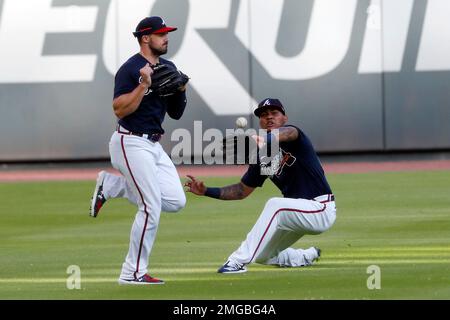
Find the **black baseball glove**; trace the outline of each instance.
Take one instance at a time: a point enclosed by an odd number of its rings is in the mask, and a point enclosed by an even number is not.
[[[165,64],[158,64],[152,67],[154,71],[151,77],[152,79],[151,90],[161,96],[164,97],[172,95],[179,91],[181,87],[182,87],[189,81],[189,77],[181,72],[171,65]]]
[[[270,166],[272,159],[277,154],[278,142],[276,145],[263,143],[259,146],[254,137],[249,135],[242,130],[238,129],[235,133],[227,136],[222,141],[224,160],[225,164],[256,164],[258,163],[262,166]]]
[[[226,136],[222,141],[222,145],[225,164],[253,164],[257,163],[258,151],[257,145],[255,140],[251,137],[243,132],[242,133],[238,131],[234,134]]]

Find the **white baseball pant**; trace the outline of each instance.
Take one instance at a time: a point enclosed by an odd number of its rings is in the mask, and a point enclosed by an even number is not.
[[[131,229],[129,250],[122,268],[120,279],[136,279],[147,273],[148,269],[150,253],[156,236],[161,210],[168,211],[177,211],[184,207],[186,202],[185,194],[175,167],[170,159],[158,142],[153,142],[145,138],[132,135],[126,135],[114,132],[111,138],[109,146],[112,166],[120,171],[127,181],[109,174],[103,185],[106,196],[123,195],[131,202],[137,204],[138,210]]]
[[[274,197],[268,200],[260,216],[247,236],[238,249],[229,256],[228,260],[242,264],[248,264],[254,262],[262,264],[278,265],[288,267],[298,267],[312,264],[313,259],[317,258],[317,253],[315,248],[306,249],[308,250],[288,248],[303,236],[309,234],[313,235],[322,233],[327,230],[334,224],[336,217],[336,207],[334,201],[329,201],[331,195],[324,195],[311,200]]]

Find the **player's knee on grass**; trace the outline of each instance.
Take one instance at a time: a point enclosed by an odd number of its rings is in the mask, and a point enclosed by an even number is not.
[[[309,253],[304,250],[298,249],[288,248],[276,254],[277,255],[259,263],[269,265],[276,265],[282,267],[301,267],[306,266],[312,264],[313,258]]]

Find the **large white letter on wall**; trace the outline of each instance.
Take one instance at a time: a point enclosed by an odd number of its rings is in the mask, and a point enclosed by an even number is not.
[[[0,25],[0,83],[18,83],[69,82],[92,81],[94,77],[97,55],[80,54],[76,55],[42,55],[46,33],[93,32],[97,16],[98,8],[91,6],[82,6],[52,7],[52,0],[4,0]]]
[[[288,33],[292,41],[296,41],[295,30],[279,30],[283,6],[283,0],[247,0],[241,2],[236,29],[236,34],[247,48],[252,52],[254,56],[267,70],[273,78],[284,80],[300,80],[316,78],[328,73],[337,67],[345,57],[349,47],[357,1],[353,0],[315,0],[313,6],[309,28],[304,49],[295,57],[283,57],[276,52],[276,43],[278,35]],[[250,16],[251,37],[249,39],[247,25]]]

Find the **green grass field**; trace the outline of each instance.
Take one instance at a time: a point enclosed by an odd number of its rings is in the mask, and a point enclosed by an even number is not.
[[[269,182],[243,201],[221,201],[188,195],[188,204],[181,213],[163,213],[156,241],[151,257],[151,274],[164,279],[167,284],[160,286],[118,286],[117,280],[128,246],[129,233],[136,209],[124,199],[109,200],[96,220],[88,216],[89,201],[95,181],[76,182],[0,183],[0,299],[261,299],[450,299],[450,171],[423,172],[400,173],[334,174],[327,175],[337,198],[338,215],[335,225],[324,234],[304,237],[294,247],[319,246],[323,250],[321,260],[313,266],[304,268],[281,268],[252,264],[247,273],[234,275],[220,275],[215,272],[232,251],[236,249],[256,220],[267,199],[280,193]],[[81,268],[81,290],[66,288],[67,267],[75,264]],[[368,290],[367,285],[367,267],[375,264],[381,268],[381,289]],[[212,187],[237,182],[236,178],[205,178],[206,183]]]

